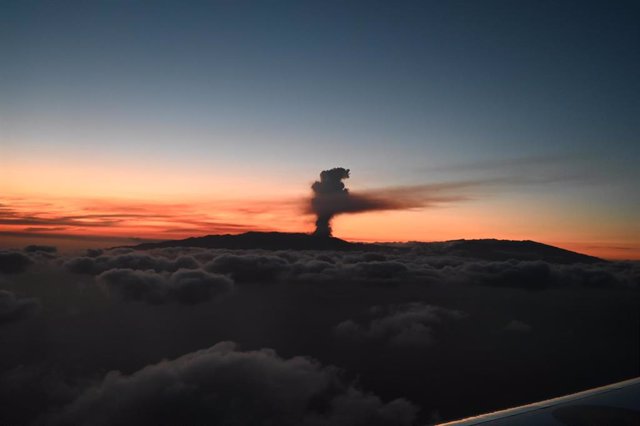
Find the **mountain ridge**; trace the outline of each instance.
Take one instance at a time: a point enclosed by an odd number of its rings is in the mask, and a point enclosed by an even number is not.
[[[537,260],[563,264],[604,262],[603,259],[530,240],[466,239],[437,242],[371,243],[351,242],[335,237],[324,237],[311,234],[300,233],[264,232],[251,231],[241,234],[227,234],[192,237],[180,240],[170,240],[153,243],[145,243],[128,247],[140,250],[173,247],[189,247],[235,249],[292,250],[372,251],[399,251],[419,249],[424,255],[464,257],[490,261],[523,260],[533,261]]]

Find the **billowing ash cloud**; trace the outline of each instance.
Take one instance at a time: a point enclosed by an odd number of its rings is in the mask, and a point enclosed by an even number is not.
[[[320,180],[313,183],[312,188],[314,195],[311,201],[312,210],[317,214],[315,235],[326,237],[331,235],[330,221],[335,214],[342,212],[343,206],[348,203],[350,199],[348,190],[342,181],[349,178],[350,170],[340,167],[322,171],[320,175]]]
[[[356,193],[350,192],[342,181],[350,177],[350,170],[340,167],[322,171],[320,175],[320,180],[312,183],[313,196],[311,200],[310,209],[317,217],[315,235],[325,237],[331,236],[331,219],[338,214],[363,212],[381,210],[399,210],[424,207],[441,203],[467,200],[469,198],[459,191],[471,187],[481,185],[483,182],[467,181],[377,189]]]
[[[353,213],[377,210],[384,210],[398,208],[402,203],[397,200],[379,196],[375,194],[351,194],[342,181],[350,177],[350,170],[340,167],[331,169],[322,171],[320,175],[320,180],[313,183],[312,188],[314,195],[311,201],[311,209],[317,215],[315,235],[325,237],[331,236],[331,231],[330,221],[335,215],[343,213]]]

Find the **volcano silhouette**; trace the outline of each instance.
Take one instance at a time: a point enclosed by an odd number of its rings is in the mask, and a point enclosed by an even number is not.
[[[154,243],[146,243],[131,247],[140,250],[171,247],[191,247],[225,249],[299,250],[367,251],[400,252],[419,248],[422,254],[437,256],[451,256],[495,261],[514,260],[543,261],[562,264],[603,262],[602,259],[534,241],[521,241],[490,239],[468,240],[458,240],[441,242],[377,243],[351,242],[334,237],[300,233],[266,232],[252,232],[234,235],[212,235],[176,240],[171,240]]]

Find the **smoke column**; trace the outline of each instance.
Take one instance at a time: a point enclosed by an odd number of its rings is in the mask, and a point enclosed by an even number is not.
[[[320,180],[313,183],[312,188],[314,195],[311,201],[311,205],[312,211],[317,215],[316,224],[316,228],[314,235],[322,237],[330,237],[332,231],[330,226],[330,222],[334,215],[340,211],[339,206],[348,201],[349,195],[348,189],[344,185],[343,180],[349,178],[349,169],[339,167],[328,170],[325,170],[320,173]]]
[[[339,167],[321,171],[320,180],[314,182],[311,186],[313,193],[309,207],[309,212],[316,215],[316,228],[314,235],[321,237],[330,237],[332,232],[330,223],[335,215],[388,210],[404,210],[431,207],[448,203],[464,201],[470,199],[466,192],[470,189],[484,186],[493,182],[487,180],[450,182],[410,186],[391,187],[366,190],[354,193],[349,191],[342,181],[350,177],[350,170]],[[493,180],[494,184],[501,182]]]

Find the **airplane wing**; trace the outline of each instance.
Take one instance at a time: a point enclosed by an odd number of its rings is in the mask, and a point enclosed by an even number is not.
[[[631,426],[640,426],[640,377],[569,395],[543,401],[441,424],[440,426],[486,425],[487,426],[602,426],[608,425]]]

